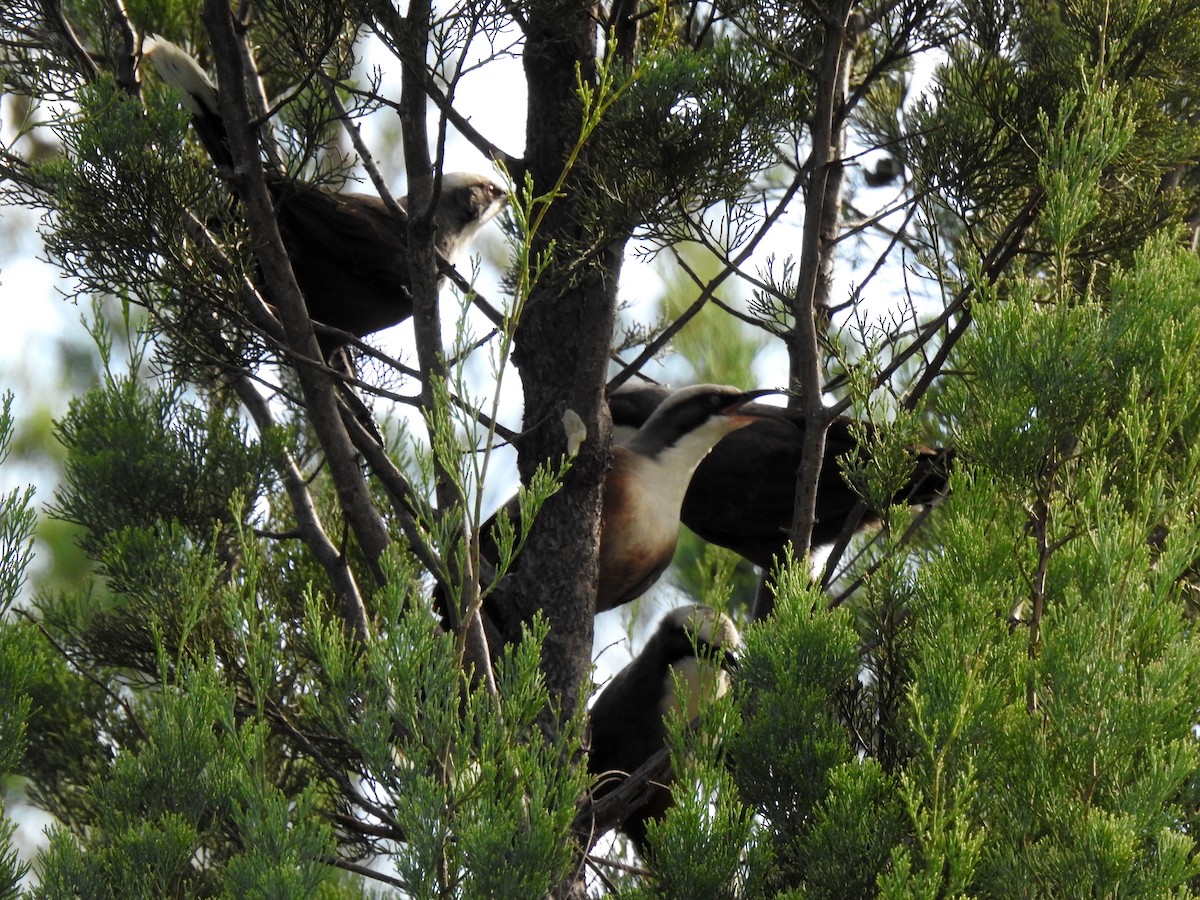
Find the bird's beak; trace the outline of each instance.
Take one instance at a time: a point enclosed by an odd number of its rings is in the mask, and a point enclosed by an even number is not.
[[[708,665],[727,671],[734,671],[738,669],[738,661],[736,656],[731,650],[705,645],[703,649],[697,647],[697,657]]]
[[[778,408],[759,404],[746,406],[762,396],[785,393],[778,389],[758,389],[742,393],[722,411],[725,415],[736,418],[744,418],[748,421],[760,417],[775,415],[782,411]]]

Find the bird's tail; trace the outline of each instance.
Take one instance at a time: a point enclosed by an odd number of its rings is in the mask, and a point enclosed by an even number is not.
[[[915,506],[931,504],[943,498],[949,494],[948,478],[956,455],[954,448],[939,448],[918,447],[914,449],[917,459],[913,474],[905,488],[892,501],[898,504],[902,503]]]
[[[175,44],[155,34],[145,36],[143,44],[143,57],[149,60],[164,82],[178,91],[185,108],[192,114],[192,123],[197,135],[213,162],[221,169],[232,169],[232,160],[226,128],[219,112],[217,87],[192,56]]]

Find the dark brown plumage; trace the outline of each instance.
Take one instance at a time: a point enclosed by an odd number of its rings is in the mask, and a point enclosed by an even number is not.
[[[281,235],[311,319],[360,337],[396,324],[412,315],[405,222],[399,221],[378,196],[351,192],[334,193],[269,172],[268,185],[275,201]],[[231,172],[232,162],[215,86],[198,64],[176,45],[157,36],[147,37],[143,51],[166,83],[177,89],[192,118],[194,129],[219,171]],[[456,263],[480,227],[502,210],[506,199],[505,191],[488,177],[469,173],[445,173],[434,213],[436,250],[451,264]],[[400,198],[397,205],[407,210],[407,198]],[[335,344],[326,338],[327,349]]]
[[[405,226],[396,220],[379,197],[358,193],[333,193],[295,182],[281,184],[273,188],[283,241],[312,319],[362,337],[408,319],[412,312]],[[467,173],[446,173],[442,179],[441,192],[434,218],[436,227],[435,246],[440,255],[452,264],[458,263],[480,227],[496,215],[506,202],[503,189],[483,176]],[[407,196],[396,201],[403,210],[408,208]]]
[[[771,415],[754,419],[748,426],[723,438],[696,468],[681,508],[681,522],[704,540],[733,550],[758,566],[768,567],[785,546],[793,512],[796,479],[801,460],[805,422],[801,412],[771,408]],[[839,416],[828,430],[826,453],[817,486],[816,517],[811,545],[822,546],[835,542],[860,498],[843,478],[837,461],[860,445],[851,432],[852,419]],[[944,495],[953,451],[914,447],[914,472],[905,487],[895,495],[892,502],[923,505]],[[629,396],[622,397],[624,388],[609,399],[615,425],[634,426],[657,399],[670,395],[666,388],[642,383],[629,388]],[[867,509],[857,527],[864,528],[879,521],[879,511]],[[755,412],[753,405],[742,412]]]
[[[689,605],[675,609],[665,617],[640,653],[609,682],[590,709],[591,734],[588,770],[598,779],[592,795],[598,799],[609,793],[666,745],[667,735],[664,717],[676,708],[690,721],[698,715],[700,703],[724,694],[728,688],[727,670],[734,665],[734,653],[740,638],[731,620],[709,607]],[[649,820],[660,818],[672,804],[670,789],[671,778],[648,786],[644,804],[625,817],[620,827],[645,857],[647,851],[646,831]],[[676,691],[677,684],[687,689],[682,701]]]

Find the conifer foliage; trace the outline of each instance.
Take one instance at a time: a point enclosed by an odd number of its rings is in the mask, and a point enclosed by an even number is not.
[[[1200,574],[1200,129],[1200,2],[649,2],[467,2],[13,0],[0,9],[6,117],[0,172],[3,201],[40,211],[45,252],[88,304],[120,301],[123,317],[93,317],[99,380],[55,424],[66,459],[58,485],[0,495],[0,775],[55,822],[31,868],[15,852],[15,818],[0,819],[0,894],[58,897],[974,897],[1190,897],[1200,893],[1200,643],[1195,632]],[[677,589],[736,618],[744,636],[730,693],[669,719],[670,744],[620,790],[594,801],[586,762],[602,488],[610,454],[606,387],[667,370],[676,379],[778,387],[806,418],[786,559],[760,574],[725,552],[684,547]],[[409,321],[398,339],[333,334],[308,318],[276,210],[291,189],[372,191],[405,236]],[[451,273],[435,254],[434,209],[449,146],[472,148],[511,196],[483,260]],[[150,33],[183,46],[218,83],[231,167],[206,157],[182,100],[140,57]],[[852,516],[832,549],[810,547],[829,424],[845,413],[867,422],[839,469],[883,526],[864,536]],[[909,477],[916,443],[954,448],[949,496],[934,509],[883,508]],[[93,569],[72,583],[42,579],[32,544],[38,518],[68,523]],[[650,827],[645,859],[608,835],[663,773],[673,773],[674,808]],[[647,256],[668,273],[658,322],[628,318],[622,272]],[[487,524],[508,446],[516,449],[522,516]],[[499,127],[471,98],[509,78],[522,85]],[[0,413],[0,465],[19,428],[7,398]]]

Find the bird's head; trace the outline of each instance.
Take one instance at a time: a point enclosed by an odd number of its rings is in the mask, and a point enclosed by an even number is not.
[[[634,378],[622,384],[616,389],[609,392],[607,398],[612,421],[612,444],[621,444],[627,442],[671,393],[670,387],[652,382]]]
[[[656,456],[671,448],[677,448],[698,462],[714,444],[727,434],[750,423],[771,408],[765,407],[746,410],[746,405],[756,398],[776,392],[772,390],[744,391],[733,386],[702,384],[683,388],[672,393],[657,406],[631,439],[626,444],[630,449],[648,456]]]
[[[479,229],[502,211],[507,202],[507,191],[488,176],[465,172],[454,172],[443,174],[435,215],[440,251],[452,264],[471,242]]]
[[[664,660],[668,665],[664,676],[671,682],[667,686],[664,714],[670,709],[684,710],[689,721],[697,716],[701,703],[724,695],[729,687],[728,671],[736,668],[736,650],[740,642],[740,635],[729,617],[710,607],[699,605],[685,605],[672,611],[660,623],[654,639],[662,641]]]
[[[687,652],[712,661],[723,668],[736,668],[736,659],[734,652],[740,643],[740,634],[730,618],[712,607],[696,604],[687,604],[671,611],[658,626],[660,631],[681,635],[686,643]]]

